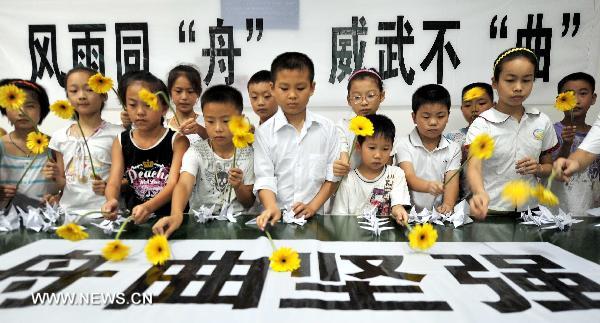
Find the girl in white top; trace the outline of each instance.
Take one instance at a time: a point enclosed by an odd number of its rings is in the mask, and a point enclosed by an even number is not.
[[[54,179],[62,191],[59,203],[62,208],[71,212],[78,212],[99,211],[105,201],[104,192],[111,165],[111,147],[115,137],[124,129],[120,126],[112,124],[102,119],[101,113],[108,95],[95,93],[88,85],[88,79],[97,72],[87,67],[76,67],[68,72],[66,76],[66,87],[67,97],[77,114],[92,156],[91,160],[77,123],[73,122],[55,132],[50,142],[49,147],[56,152],[56,162],[48,162],[44,169],[46,177]],[[92,163],[97,177],[93,178]]]
[[[487,133],[495,140],[495,146],[493,156],[485,162],[475,158],[470,159],[467,170],[467,177],[474,196],[470,201],[471,215],[481,219],[485,218],[489,210],[500,212],[520,211],[537,205],[529,203],[515,207],[500,197],[505,184],[512,180],[520,179],[528,181],[533,185],[537,183],[537,177],[547,177],[552,171],[552,150],[557,147],[557,137],[550,119],[536,108],[524,108],[523,103],[532,91],[537,65],[537,56],[528,48],[513,48],[503,52],[495,61],[492,85],[498,92],[498,101],[495,107],[484,112],[473,122],[468,131],[465,145],[469,146],[477,135]]]

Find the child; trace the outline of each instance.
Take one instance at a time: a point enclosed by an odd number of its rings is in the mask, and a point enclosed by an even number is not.
[[[508,181],[519,179],[528,181],[533,185],[538,183],[536,177],[546,177],[550,174],[552,166],[552,150],[557,144],[556,134],[549,118],[535,108],[524,108],[523,103],[532,91],[537,63],[537,58],[533,52],[526,48],[512,48],[501,53],[494,63],[494,73],[491,84],[498,93],[498,101],[495,107],[484,112],[470,125],[465,145],[469,146],[476,136],[486,132],[495,142],[493,156],[485,162],[475,158],[469,160],[467,168],[467,178],[474,197],[470,201],[471,215],[479,219],[485,218],[488,213],[503,213],[526,210],[528,206],[534,207],[534,204],[526,203],[517,207],[502,199],[501,192]]]
[[[102,209],[105,214],[105,218],[114,219],[119,205],[118,201],[121,190],[121,180],[125,172],[128,181],[124,194],[126,207],[130,210],[136,224],[145,223],[153,212],[160,217],[169,214],[171,195],[174,187],[178,180],[182,157],[189,145],[187,137],[175,134],[173,130],[163,127],[163,118],[168,109],[167,102],[159,95],[157,110],[149,106],[139,97],[140,90],[144,89],[153,93],[160,91],[167,93],[167,89],[163,82],[147,71],[138,71],[123,79],[119,85],[119,96],[126,105],[129,117],[133,122],[133,129],[122,132],[114,141],[112,148],[113,163],[111,167],[110,176],[106,190],[106,202]]]
[[[266,70],[262,70],[255,73],[249,80],[247,86],[251,105],[255,114],[259,116],[259,125],[264,123],[276,113],[278,108],[272,93],[272,81],[271,72]]]
[[[409,219],[403,205],[410,205],[410,199],[404,173],[399,167],[387,165],[393,146],[395,135],[395,127],[392,121],[384,115],[371,114],[366,116],[374,126],[374,134],[368,137],[358,136],[357,141],[357,152],[361,157],[361,164],[342,180],[334,201],[332,214],[361,214],[366,207],[374,206],[378,208],[377,215],[391,216],[399,223],[403,223]]]
[[[252,191],[254,181],[253,158],[253,151],[251,146],[236,150],[235,168],[232,168],[235,147],[232,142],[232,134],[228,127],[228,123],[232,116],[240,116],[243,109],[243,99],[241,93],[233,87],[225,85],[216,85],[206,90],[201,100],[201,104],[209,139],[193,143],[184,155],[179,180],[173,192],[171,215],[161,219],[153,226],[154,233],[169,235],[180,226],[183,220],[183,212],[189,199],[190,209],[196,210],[203,206],[217,205],[215,211],[217,214],[230,197],[234,213],[249,208],[254,204],[255,198]]]
[[[108,95],[95,93],[88,85],[88,78],[98,72],[86,67],[75,67],[66,74],[66,92],[68,100],[75,109],[88,146],[92,156],[91,160],[80,130],[76,122],[72,122],[56,131],[49,143],[49,147],[56,152],[56,162],[48,162],[44,168],[44,172],[47,178],[55,180],[62,192],[58,203],[63,209],[73,212],[99,211],[105,200],[104,196],[106,184],[112,162],[110,151],[113,140],[123,129],[119,126],[103,120],[101,115]],[[97,177],[93,178],[92,163]]]
[[[554,124],[554,128],[558,137],[559,149],[553,152],[554,161],[560,157],[567,157],[578,148],[592,127],[585,123],[587,112],[594,103],[596,99],[594,78],[588,74],[580,72],[565,76],[558,84],[558,92],[573,91],[577,97],[577,106],[571,111],[565,112],[563,120]],[[576,215],[584,215],[586,210],[600,206],[600,159],[596,158],[588,167],[581,172],[572,176],[567,183],[554,185],[555,193],[560,201],[560,207],[571,212]]]
[[[57,190],[56,183],[44,177],[42,170],[48,159],[48,155],[45,153],[35,156],[31,153],[26,144],[28,134],[35,130],[29,119],[20,112],[2,107],[0,112],[5,115],[13,126],[14,130],[0,138],[0,207],[8,207],[8,201],[12,200],[11,204],[18,206],[24,209],[28,206],[38,207],[47,194],[55,194]],[[45,90],[39,84],[19,79],[5,79],[0,82],[0,86],[12,84],[26,92],[27,97],[21,108],[38,126],[43,121],[49,112],[49,101]],[[18,186],[15,186],[25,171],[25,175]],[[26,170],[30,163],[31,167]]]
[[[385,93],[382,78],[376,70],[372,69],[359,69],[350,75],[347,87],[347,102],[353,111],[352,115],[346,118],[340,119],[336,126],[338,133],[340,144],[340,158],[335,161],[333,167],[334,176],[346,176],[349,172],[360,164],[360,154],[352,154],[352,161],[349,162],[349,152],[354,139],[354,134],[349,129],[350,120],[357,115],[364,116],[374,114],[378,111],[380,105],[385,98]],[[393,155],[395,150],[394,149],[389,152]]]
[[[295,52],[287,52],[276,57],[272,63],[271,70],[274,80],[273,94],[280,109],[256,131],[256,140],[254,145],[255,157],[254,167],[256,179],[253,190],[259,197],[265,209],[257,219],[258,227],[263,231],[268,221],[273,225],[281,218],[281,208],[288,208],[298,217],[310,218],[316,213],[321,211],[323,205],[333,192],[334,182],[340,180],[332,174],[333,161],[339,156],[339,146],[337,134],[334,124],[328,119],[307,111],[307,104],[314,91],[314,66],[309,57],[304,54]]]
[[[409,135],[401,138],[397,148],[397,158],[400,167],[404,171],[411,194],[412,202],[417,211],[434,207],[441,213],[445,214],[453,211],[457,199],[459,182],[457,177],[448,181],[460,167],[461,153],[460,147],[455,143],[443,137],[442,134],[448,121],[451,103],[448,91],[442,86],[435,84],[430,84],[423,86],[416,90],[412,97],[412,117],[416,126]],[[440,203],[439,195],[443,195]]]

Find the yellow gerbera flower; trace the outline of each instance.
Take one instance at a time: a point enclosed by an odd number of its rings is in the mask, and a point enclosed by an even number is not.
[[[349,124],[349,129],[357,136],[372,136],[374,132],[374,130],[372,122],[367,118],[363,116],[357,116],[353,118],[352,118]]]
[[[245,132],[247,133],[235,133],[232,138],[233,143],[236,149],[237,148],[244,148],[248,146],[250,144],[254,142],[254,136],[255,135],[250,132]]]
[[[151,92],[144,88],[138,92],[138,94],[139,98],[147,104],[153,111],[157,111],[159,110],[158,103],[158,99],[157,95]]]
[[[413,227],[410,232],[408,237],[409,241],[409,246],[414,249],[426,250],[430,248],[434,245],[437,240],[438,236],[437,232],[433,226],[429,223],[425,223],[422,225],[418,224]]]
[[[570,90],[559,94],[556,98],[555,107],[559,110],[564,112],[567,111],[574,109],[577,104],[577,99],[575,95],[575,92]]]
[[[479,98],[485,95],[486,93],[485,89],[484,89],[481,87],[474,87],[470,89],[463,95],[463,101],[471,101],[475,99]]]
[[[300,268],[301,260],[298,254],[294,249],[286,247],[282,247],[271,253],[273,254],[269,257],[270,263],[270,267],[274,270],[280,272],[288,271],[291,272],[299,268]]]
[[[101,73],[96,73],[88,79],[88,86],[95,92],[99,94],[104,94],[111,90],[112,86],[113,86],[113,82],[111,78],[103,76]]]
[[[514,206],[520,206],[526,203],[530,196],[531,192],[531,188],[530,184],[526,181],[522,180],[514,180],[509,182],[505,185],[501,194],[503,199],[510,202]]]
[[[167,240],[164,235],[155,235],[149,239],[145,247],[145,251],[148,261],[154,265],[163,265],[170,257],[170,248]]]
[[[111,261],[120,261],[124,259],[129,255],[130,247],[125,245],[119,240],[115,240],[106,244],[102,250],[102,254],[105,259]]]
[[[232,116],[228,123],[229,130],[230,130],[232,134],[242,134],[250,132],[251,128],[251,127],[250,123],[246,117],[242,116]]]
[[[9,84],[0,87],[0,107],[10,110],[17,110],[23,105],[25,101],[27,96],[24,90],[18,87],[13,84]]]
[[[486,133],[482,133],[474,138],[469,147],[469,155],[479,159],[484,160],[491,158],[493,154],[494,148],[494,142],[493,138]]]
[[[82,227],[72,222],[61,226],[56,229],[56,234],[60,237],[72,241],[77,241],[82,240],[88,238],[88,233],[82,230]]]
[[[75,110],[68,100],[57,100],[59,101],[55,101],[50,107],[50,110],[56,114],[59,117],[63,119],[67,119],[68,120],[73,118],[74,112]]]
[[[537,199],[540,204],[552,207],[553,206],[555,206],[559,204],[559,200],[557,196],[547,188],[540,184],[539,184],[535,186],[537,187],[531,189],[531,195]]]
[[[26,146],[32,153],[37,154],[42,154],[48,146],[49,142],[49,141],[48,137],[44,134],[39,132],[31,131],[27,136]]]

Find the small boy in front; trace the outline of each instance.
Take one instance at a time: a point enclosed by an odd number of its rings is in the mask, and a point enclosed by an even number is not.
[[[410,205],[410,197],[405,177],[403,170],[396,166],[387,165],[390,158],[390,153],[393,149],[395,134],[395,127],[392,121],[385,115],[366,115],[373,125],[374,131],[373,136],[358,136],[356,148],[361,157],[361,163],[342,180],[333,205],[332,214],[337,215],[345,214],[358,215],[363,213],[366,208],[377,207],[377,215],[391,216],[400,224],[406,222],[409,217],[403,205]]]
[[[397,158],[400,167],[404,171],[412,199],[412,205],[419,211],[425,208],[430,209],[436,207],[437,211],[444,214],[452,212],[458,196],[459,188],[459,176],[452,176],[460,169],[461,155],[461,149],[459,145],[445,138],[442,134],[448,121],[450,109],[450,94],[442,85],[430,84],[421,87],[414,92],[412,99],[412,117],[416,126],[408,136],[401,138],[397,148]]]
[[[229,203],[235,212],[242,211],[253,206],[255,197],[252,191],[254,180],[253,157],[253,149],[251,145],[237,150],[235,160],[235,168],[233,168],[233,160],[235,148],[232,142],[232,134],[229,129],[228,123],[232,116],[238,116],[242,114],[243,106],[242,94],[235,88],[225,85],[216,85],[206,90],[201,99],[201,107],[205,122],[208,140],[200,140],[190,145],[183,157],[179,180],[174,190],[172,199],[170,216],[161,219],[153,226],[153,232],[157,234],[165,234],[167,237],[180,226],[183,220],[183,213],[189,200],[190,210],[196,210],[203,206],[209,207],[216,204],[215,212],[218,213],[223,205]]]
[[[275,224],[282,216],[281,209],[285,208],[294,212],[297,217],[310,218],[318,212],[322,212],[322,206],[335,191],[335,183],[340,180],[333,175],[333,162],[339,157],[339,142],[336,128],[332,121],[307,110],[307,104],[315,89],[313,62],[306,54],[295,52],[286,52],[276,57],[270,66],[273,79],[273,94],[279,107],[278,111],[256,130],[254,149],[256,179],[253,190],[264,206],[264,210],[257,218],[257,226],[263,231],[267,223]]]
[[[262,70],[255,73],[249,80],[247,86],[251,105],[254,112],[259,118],[259,125],[264,123],[276,113],[278,108],[272,93],[272,81],[271,72],[266,70]]]

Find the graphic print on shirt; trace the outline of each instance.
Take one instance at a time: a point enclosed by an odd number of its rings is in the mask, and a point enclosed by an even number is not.
[[[384,216],[388,216],[391,212],[391,208],[390,193],[392,189],[394,181],[394,174],[389,174],[386,178],[384,188],[382,189],[377,187],[373,188],[369,202],[372,206],[376,206],[378,209],[377,214]]]
[[[166,185],[170,169],[170,166],[166,166],[162,164],[147,160],[140,164],[133,165],[127,168],[126,173],[131,186],[136,194],[137,198],[143,201],[151,198],[158,194]]]

